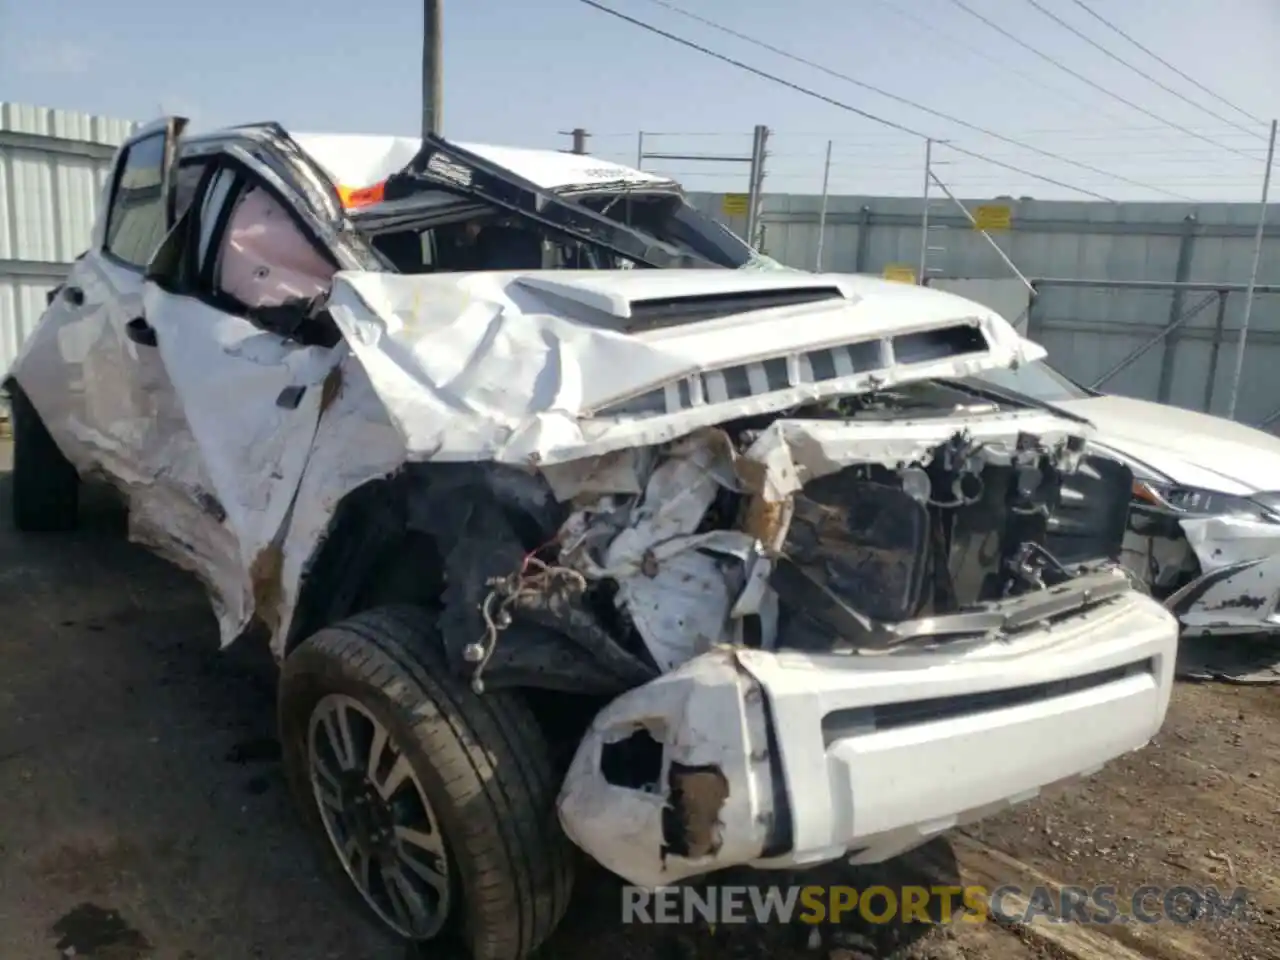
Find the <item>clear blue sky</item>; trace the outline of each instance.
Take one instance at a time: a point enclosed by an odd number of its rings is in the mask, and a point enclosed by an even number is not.
[[[296,129],[415,134],[419,123],[421,5],[415,0],[225,0],[187,5],[157,0],[0,0],[0,99],[145,120],[164,110],[189,114],[200,127],[274,118]],[[619,159],[634,158],[637,130],[718,135],[651,138],[652,148],[685,152],[745,152],[754,123],[773,128],[770,190],[817,191],[826,138],[836,139],[832,191],[918,193],[923,149],[919,142],[640,31],[573,0],[445,0],[445,133],[454,138],[537,146],[566,146],[556,132],[580,125],[593,132],[592,151]],[[1200,199],[1255,199],[1260,185],[1264,141],[1228,127],[1110,60],[1021,0],[965,0],[971,7],[1114,92],[1214,141],[1198,141],[1120,104],[1044,62],[945,0],[798,0],[772,5],[753,0],[672,0],[686,9],[948,113],[1100,168]],[[1280,112],[1280,2],[1276,0],[1088,0],[1095,10],[1219,94],[1265,120]],[[1122,199],[1162,199],[1153,193],[990,140],[721,34],[645,0],[610,0],[614,7],[847,102],[1014,164]],[[1066,0],[1039,0],[1065,20],[1188,97],[1249,128],[1256,125],[1167,71]],[[1060,189],[955,156],[943,175],[963,193],[980,196],[1002,192],[1066,198]],[[682,162],[664,164],[696,189],[740,189],[739,168]]]

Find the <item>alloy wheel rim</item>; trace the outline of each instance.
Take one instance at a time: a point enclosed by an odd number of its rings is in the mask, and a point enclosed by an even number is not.
[[[322,697],[311,713],[308,738],[309,775],[314,798],[329,840],[352,883],[383,922],[405,938],[419,940],[433,937],[443,926],[450,908],[449,860],[438,820],[409,760],[385,725],[356,699],[339,693]]]

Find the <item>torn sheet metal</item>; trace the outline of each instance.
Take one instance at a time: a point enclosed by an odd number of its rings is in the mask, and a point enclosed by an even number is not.
[[[1034,409],[995,414],[957,415],[944,418],[898,419],[890,421],[864,421],[833,419],[779,419],[764,430],[743,457],[765,467],[760,489],[767,500],[779,501],[796,492],[809,481],[859,463],[874,463],[890,467],[914,463],[928,463],[935,448],[962,430],[974,443],[983,445],[986,462],[1009,464],[1021,433],[1034,434],[1044,446],[1057,447],[1068,457],[1071,438],[1087,438],[1091,432],[1089,425],[1073,422]]]
[[[725,866],[760,859],[770,840],[773,806],[767,725],[762,690],[733,650],[717,648],[667,674],[612,701],[595,719],[564,780],[558,804],[560,821],[569,837],[608,868],[634,884],[657,887]]]
[[[737,455],[723,432],[711,429],[695,433],[664,451],[665,459],[650,473],[642,497],[596,499],[570,517],[561,533],[561,561],[594,580],[610,579],[619,586],[614,601],[631,621],[660,670],[669,670],[714,647],[741,638],[745,616],[761,616],[761,646],[772,647],[776,626],[776,595],[767,585],[772,562],[767,553],[786,536],[792,495],[805,483],[856,464],[928,463],[936,448],[962,430],[983,447],[984,462],[1008,462],[1021,436],[1034,432],[1042,445],[1060,447],[1066,457],[1069,438],[1080,436],[1080,426],[1033,410],[1011,414],[959,416],[918,421],[777,420],[762,432],[745,454]],[[745,528],[696,533],[721,488],[755,495],[750,504],[780,505],[763,520],[748,510]],[[618,485],[630,488],[637,477],[634,469],[614,470]],[[582,471],[579,478],[598,493],[600,475]],[[556,469],[563,491],[574,492],[567,470]]]
[[[392,425],[365,368],[345,348],[340,346],[337,385],[317,427],[311,454],[297,490],[294,507],[287,529],[280,533],[281,565],[279,570],[278,627],[272,637],[272,649],[277,657],[283,657],[306,573],[315,558],[344,497],[367,482],[391,475],[404,464],[406,456],[401,437]]]
[[[740,531],[720,530],[696,534],[719,489],[736,485],[727,436],[709,429],[676,443],[659,466],[650,473],[643,493],[623,512],[611,499],[598,524],[590,507],[568,518],[561,558],[594,580],[611,579],[618,585],[616,601],[642,637],[658,668],[666,671],[736,636],[736,628],[730,624],[730,613],[739,599],[733,586],[746,586],[745,558],[752,552],[755,539]],[[619,485],[630,485],[632,473],[616,474]],[[601,475],[584,473],[583,482],[599,482]],[[599,557],[592,553],[599,544]]]
[[[541,466],[557,494],[582,501],[598,494],[632,499],[656,481],[651,449],[742,416],[776,413],[801,402],[942,375],[957,376],[1025,361],[1040,355],[995,314],[959,297],[865,278],[691,270],[557,272],[554,278],[498,273],[405,276],[338,273],[328,308],[345,339],[332,349],[282,341],[238,317],[149,286],[138,306],[158,333],[157,348],[131,343],[106,310],[47,323],[29,341],[16,371],[33,370],[30,397],[80,468],[134,480],[138,536],[198,570],[214,596],[224,643],[240,633],[256,613],[272,630],[275,649],[282,653],[303,576],[342,499],[356,487],[412,461],[488,461]],[[617,521],[633,528],[599,562],[638,569],[622,590],[654,646],[684,619],[696,640],[655,654],[665,665],[683,661],[707,646],[737,635],[742,615],[770,602],[757,588],[768,562],[750,554],[753,541],[785,529],[785,515],[762,508],[743,533],[695,534],[715,489],[743,481],[743,463],[725,449],[714,453],[714,477],[676,478],[682,497],[642,521],[623,512]],[[785,361],[792,385],[713,403],[706,397],[683,411],[648,417],[592,416],[601,406],[654,389],[669,390],[691,374],[765,360]],[[986,346],[960,355],[902,365],[885,346],[882,367],[819,379],[800,361],[805,351],[862,342],[959,326],[980,330]],[[637,304],[670,298],[750,295],[830,283],[842,297],[629,334],[619,328]],[[156,486],[161,464],[147,461],[144,431],[161,429],[148,398],[164,394],[203,462],[196,510],[179,511]],[[60,377],[35,380],[73,330],[82,349],[95,335],[111,349],[78,353],[87,384],[114,402],[94,409]],[[803,468],[813,474],[848,459],[834,422],[787,429],[788,456],[805,447]],[[860,425],[847,454],[864,439],[873,441],[874,458],[906,457],[961,421],[941,420],[941,428],[894,439],[894,428]],[[155,388],[143,397],[119,380],[153,365]],[[764,480],[779,494],[796,481],[765,464]],[[1039,431],[1043,414],[1002,422]],[[644,573],[646,549],[664,565],[654,577]],[[111,429],[92,430],[109,412]],[[756,599],[743,599],[754,576]],[[670,499],[655,487],[651,503]]]
[[[226,606],[255,612],[273,632],[279,621],[281,553],[277,538],[295,504],[295,495],[312,453],[315,433],[326,398],[324,386],[339,356],[333,349],[301,345],[265,332],[249,320],[216,309],[194,298],[175,296],[149,283],[144,296],[145,316],[155,331],[158,351],[212,484],[210,492],[220,506],[201,539],[219,537],[212,528],[226,526],[240,553],[238,588],[250,594]],[[249,623],[223,623],[224,644],[240,634]]]
[[[858,392],[909,380],[961,376],[1035,359],[1044,352],[1020,338],[999,315],[962,299],[922,288],[884,289],[894,284],[866,278],[841,278],[852,290],[847,299],[821,301],[633,335],[617,331],[617,307],[591,306],[603,299],[630,305],[655,296],[674,298],[812,287],[816,279],[807,275],[684,270],[676,271],[556,272],[557,294],[536,290],[518,274],[498,273],[404,276],[340,273],[335,280],[330,310],[403,435],[409,458],[551,464],[666,442],[732,417],[780,411],[805,401]],[[794,385],[719,403],[703,401],[683,411],[652,417],[592,417],[594,411],[710,370],[798,357],[807,352],[965,324],[979,328],[988,346],[951,357],[902,365],[887,357],[872,370],[819,379],[796,361]],[[566,310],[566,291],[581,286],[580,299]]]

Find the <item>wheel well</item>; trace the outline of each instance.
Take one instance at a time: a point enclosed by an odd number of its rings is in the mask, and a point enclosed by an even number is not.
[[[305,639],[327,625],[337,622],[356,612],[357,597],[364,591],[377,561],[387,550],[396,546],[403,536],[402,513],[391,496],[391,480],[377,480],[358,488],[346,496],[336,510],[327,533],[303,575],[294,614],[284,646],[286,655]]]
[[[286,654],[305,638],[329,625],[376,606],[407,603],[437,612],[447,663],[463,677],[474,679],[477,669],[464,650],[487,636],[480,610],[492,578],[517,572],[524,558],[551,542],[570,510],[555,499],[542,476],[518,468],[486,464],[413,464],[390,477],[371,482],[350,493],[339,506],[326,537],[305,574],[285,648]],[[610,602],[547,596],[515,614],[511,625],[502,630],[483,669],[485,689],[539,689],[606,699],[657,676],[656,667],[609,623]]]

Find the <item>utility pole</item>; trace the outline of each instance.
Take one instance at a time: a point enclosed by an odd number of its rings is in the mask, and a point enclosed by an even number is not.
[[[586,155],[586,142],[590,135],[584,128],[575,128],[570,131],[560,131],[560,135],[568,136],[572,136],[572,144],[571,153],[579,155]]]
[[[1277,133],[1277,121],[1273,120],[1271,124],[1268,150],[1253,254],[1252,267],[1245,297],[1240,332],[1237,344],[1234,372],[1227,417],[1234,420],[1245,353],[1246,342],[1263,246],[1265,225]]]
[[[422,59],[422,135],[439,134],[442,127],[442,47],[441,0],[424,0],[424,25]]]

